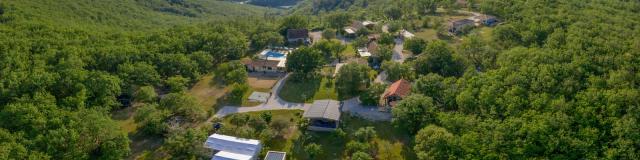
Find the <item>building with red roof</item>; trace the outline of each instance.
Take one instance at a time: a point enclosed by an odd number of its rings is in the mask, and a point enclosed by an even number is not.
[[[411,91],[411,83],[403,79],[402,79],[395,82],[388,87],[380,98],[379,105],[385,110],[387,110],[395,106],[397,102],[401,100],[405,97],[409,95]]]

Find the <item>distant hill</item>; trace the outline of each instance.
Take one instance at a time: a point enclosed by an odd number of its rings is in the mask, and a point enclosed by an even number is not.
[[[269,9],[262,7],[247,5],[243,5],[230,2],[211,0],[101,0],[97,1],[93,0],[59,0],[51,1],[29,0],[9,0],[0,2],[0,11],[4,12],[2,16],[4,21],[10,21],[46,23],[53,26],[62,26],[67,27],[74,26],[84,28],[91,28],[102,29],[116,27],[132,30],[156,28],[160,26],[170,26],[180,24],[204,22],[217,20],[230,19],[230,17],[248,16],[252,17],[264,15]]]
[[[303,0],[252,0],[248,3],[261,6],[277,7],[284,6],[292,6]]]

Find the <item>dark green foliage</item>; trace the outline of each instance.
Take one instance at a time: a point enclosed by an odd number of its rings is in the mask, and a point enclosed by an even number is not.
[[[170,91],[171,92],[181,92],[186,90],[187,88],[187,84],[189,83],[189,79],[187,78],[185,78],[179,75],[175,76],[173,76],[168,78],[165,82],[166,86]]]
[[[159,104],[161,108],[170,110],[174,115],[181,116],[191,121],[196,121],[204,119],[206,113],[194,97],[184,92],[178,92],[176,93],[171,93],[166,95],[161,99]]]
[[[378,53],[375,55],[372,56],[378,57],[380,61],[390,61],[393,57],[393,50],[394,46],[392,45],[380,45],[378,49]]]
[[[289,129],[288,127],[290,126],[291,122],[287,119],[279,118],[275,118],[270,124],[270,128],[274,130],[278,133],[279,136],[283,136],[284,133]]]
[[[324,60],[322,52],[314,48],[303,47],[294,51],[287,56],[286,66],[288,71],[296,73],[302,75],[306,77],[310,75],[316,71],[324,64]]]
[[[343,28],[344,27],[350,25],[352,21],[352,18],[350,14],[342,12],[343,13],[334,13],[327,16],[326,18],[328,22],[327,27],[332,28],[338,30],[342,30]]]
[[[370,84],[372,80],[371,71],[373,70],[366,65],[354,63],[349,63],[340,68],[336,77],[335,84],[336,82],[336,88],[340,97],[346,97],[359,94],[367,88]]]
[[[280,26],[280,33],[285,36],[288,29],[307,29],[307,28],[309,25],[309,20],[308,22],[309,17],[307,17],[299,15],[294,15],[292,16],[286,17],[282,22]]]
[[[322,146],[314,143],[310,143],[312,144],[308,144],[304,147],[304,151],[308,154],[310,159],[312,159],[318,155],[321,155],[323,153]]]
[[[351,157],[352,160],[373,160],[373,158],[368,153],[364,152],[355,152]]]
[[[141,127],[141,131],[149,135],[160,135],[165,133],[168,129],[168,125],[164,123],[168,117],[170,113],[165,110],[159,109],[157,104],[146,104],[137,109],[136,114],[135,112],[134,118],[135,122]]]
[[[458,60],[454,58],[452,50],[448,47],[446,43],[442,41],[434,41],[428,45],[426,49],[422,55],[418,57],[415,63],[415,69],[418,74],[437,73],[444,76],[461,76],[464,69],[463,63]]]
[[[150,86],[143,86],[139,88],[138,89],[134,94],[134,100],[138,102],[145,102],[147,103],[156,101],[158,96],[156,92],[154,87]]]
[[[327,59],[327,61],[331,61],[332,59],[336,59],[340,62],[343,58],[344,57],[340,54],[346,49],[346,47],[342,45],[340,41],[336,40],[323,40],[319,42],[316,42],[312,47],[320,51],[324,54],[325,59]]]
[[[327,39],[331,39],[336,38],[336,36],[337,30],[335,29],[327,28],[329,29],[325,29],[322,34],[322,38]]]
[[[377,133],[376,132],[373,127],[362,127],[364,128],[360,128],[354,133],[354,137],[358,139],[359,141],[364,142],[368,142],[375,138]]]
[[[256,50],[263,49],[266,47],[277,46],[279,46],[283,45],[285,40],[283,36],[276,32],[269,31],[271,32],[265,32],[256,34],[251,37],[251,47]]]
[[[198,51],[197,52],[193,52],[193,53],[189,55],[190,59],[196,63],[198,70],[201,74],[209,73],[211,70],[213,66],[214,59],[212,55],[205,53],[207,52]]]
[[[369,87],[360,95],[359,99],[363,105],[373,106],[377,106],[380,104],[378,104],[380,99],[381,93],[382,95],[386,88],[386,86],[382,84],[374,83]]]
[[[415,38],[411,39],[405,40],[404,44],[404,48],[405,48],[410,51],[415,55],[422,54],[426,48],[427,47],[427,43],[425,40],[418,38]]]
[[[190,128],[186,128],[188,129],[178,131],[173,133],[167,138],[166,142],[166,148],[172,158],[177,159],[203,159],[208,156],[207,151],[202,143],[207,139],[207,133],[198,129]]]
[[[384,61],[381,66],[382,70],[384,70],[387,75],[387,81],[394,82],[401,79],[409,80],[413,80],[414,74],[410,65],[409,64],[405,64],[392,61]]]
[[[395,38],[392,34],[386,33],[382,33],[379,40],[377,42],[382,45],[395,45]]]
[[[272,115],[271,112],[265,112],[260,115],[263,120],[268,123],[270,123],[272,119]]]
[[[371,149],[371,145],[367,142],[351,141],[347,143],[345,147],[347,153],[350,154],[351,154],[359,152],[367,152]]]
[[[463,39],[463,40],[459,48],[459,53],[467,58],[474,67],[478,70],[484,70],[487,68],[491,68],[495,66],[495,61],[497,57],[496,52],[493,48],[487,45],[479,36],[475,35],[471,35]]]
[[[385,14],[387,18],[393,20],[397,20],[403,17],[403,13],[402,9],[395,5],[390,7],[385,10]]]
[[[237,83],[242,84],[246,83],[248,75],[248,74],[244,65],[239,61],[230,61],[232,62],[228,62],[220,64],[217,68],[215,72],[216,75],[215,78],[220,80],[224,83],[226,84],[230,84]]]
[[[447,159],[451,157],[459,157],[458,153],[460,149],[455,144],[456,138],[444,128],[432,125],[429,125],[419,131],[416,135],[416,146],[413,148],[417,151],[418,159]]]
[[[415,133],[419,130],[424,126],[431,123],[435,122],[436,114],[439,110],[433,101],[431,97],[427,97],[423,95],[419,94],[414,94],[406,97],[402,100],[392,109],[393,117],[394,117],[393,122],[396,126],[400,127],[405,128],[411,133]]]
[[[226,97],[227,102],[233,104],[240,105],[245,97],[245,95],[250,89],[250,88],[247,84],[241,83],[232,83],[234,84],[230,85],[231,90],[229,92]]]
[[[154,66],[144,62],[140,62],[132,64],[128,63],[122,64],[118,66],[118,70],[117,72],[126,85],[130,85],[147,86],[145,85],[153,86],[157,85],[160,81],[160,76],[156,70]]]

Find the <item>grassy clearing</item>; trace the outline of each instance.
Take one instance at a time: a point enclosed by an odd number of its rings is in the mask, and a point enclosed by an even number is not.
[[[337,100],[338,98],[337,91],[336,93],[334,82],[332,79],[324,77],[319,77],[313,79],[302,81],[296,81],[288,79],[285,83],[279,94],[281,98],[287,101],[301,103],[309,103],[314,101],[312,100],[327,99],[333,99]]]
[[[302,116],[303,111],[293,110],[276,110],[272,111],[252,112],[246,113],[240,113],[245,115],[254,116],[258,116],[258,117],[262,114],[266,112],[271,112],[273,119],[287,119],[291,122],[289,127],[289,131],[282,137],[277,137],[273,139],[268,142],[263,142],[265,145],[263,150],[265,154],[268,150],[287,152],[289,154],[293,152],[295,142],[298,141],[302,134],[302,133],[298,128],[297,124],[302,119],[301,114]],[[222,122],[224,127],[237,127],[232,125],[230,121],[231,121],[228,115]],[[260,137],[256,135],[256,136],[248,138],[255,139],[260,139]],[[237,136],[232,134],[230,135]]]
[[[216,109],[216,105],[218,101],[218,99],[224,96],[227,90],[226,87],[216,83],[213,79],[213,75],[206,75],[201,78],[189,91],[189,93],[196,98],[203,108],[207,111],[211,111]]]
[[[434,40],[439,39],[437,33],[437,31],[433,29],[423,29],[422,31],[415,33],[416,37],[419,38],[430,41]]]
[[[374,127],[377,133],[377,137],[372,141],[378,148],[376,155],[377,159],[418,159],[412,151],[409,144],[412,142],[411,136],[403,130],[397,129],[389,122],[373,122],[344,114],[341,119],[341,127],[347,135],[345,139],[341,138],[334,133],[314,132],[306,131],[303,137],[296,144],[295,149],[291,156],[295,159],[308,159],[308,156],[304,150],[304,145],[314,143],[322,145],[324,154],[319,155],[318,159],[345,159],[348,155],[344,152],[346,149],[346,144],[351,140],[352,136],[356,130],[362,127]]]
[[[255,91],[262,92],[270,92],[272,88],[277,82],[280,78],[281,77],[272,76],[254,75],[250,75],[248,78],[247,82],[251,88]]]

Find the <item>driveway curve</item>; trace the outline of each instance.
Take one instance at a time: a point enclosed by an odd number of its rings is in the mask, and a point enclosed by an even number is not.
[[[225,106],[218,110],[214,117],[223,117],[231,114],[238,113],[242,113],[258,111],[279,110],[306,110],[312,104],[298,103],[288,102],[280,98],[278,95],[279,92],[282,88],[287,79],[289,78],[290,74],[288,74],[279,80],[274,86],[271,91],[271,95],[267,101],[268,102],[255,106],[251,107],[231,106]]]
[[[273,87],[271,92],[272,94],[269,98],[267,102],[256,106],[251,107],[229,106],[225,106],[220,109],[213,117],[224,117],[231,114],[240,113],[253,112],[258,111],[281,110],[307,110],[312,104],[300,103],[295,103],[286,101],[280,98],[278,95],[279,92],[282,88],[287,79],[289,78],[290,74],[288,74],[278,81]],[[364,106],[359,103],[357,98],[358,97],[343,101],[340,111],[369,120],[374,121],[391,121],[391,114],[384,112],[379,112],[375,106]]]

